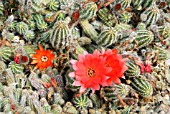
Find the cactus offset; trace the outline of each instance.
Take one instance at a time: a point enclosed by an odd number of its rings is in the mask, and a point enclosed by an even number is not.
[[[111,27],[115,25],[117,22],[118,24],[118,21],[115,15],[108,12],[110,11],[106,8],[104,8],[99,10],[97,16],[98,14],[98,16],[107,26]]]
[[[42,15],[40,14],[36,14],[35,16],[34,14],[34,19],[37,26],[38,30],[42,31],[46,31],[48,27],[47,23],[45,22]]]
[[[139,66],[134,63],[134,61],[130,60],[126,62],[128,63],[125,65],[129,68],[127,69],[129,70],[125,71],[125,76],[130,77],[136,77],[140,75],[140,70]]]
[[[84,19],[80,21],[80,24],[83,29],[83,30],[92,40],[96,42],[97,36],[98,38],[98,33],[97,32],[94,28],[88,21],[89,20]]]
[[[56,0],[50,0],[50,1],[47,5],[48,8],[53,11],[57,11],[59,8],[59,2]]]
[[[23,73],[24,67],[22,64],[18,64],[13,61],[12,60],[9,64],[9,68],[11,68],[12,72],[16,74],[19,73]]]
[[[89,2],[91,3],[87,3],[85,6],[85,8],[80,11],[80,18],[83,19],[88,19],[86,20],[93,18],[95,16],[96,16],[97,9],[97,5],[93,2]]]
[[[74,104],[76,108],[81,109],[85,108],[85,110],[88,106],[89,108],[89,100],[90,100],[87,96],[83,94],[84,95],[79,96],[81,97],[75,98],[73,100],[73,104]]]
[[[150,31],[146,30],[138,30],[137,33],[137,37],[135,39],[137,42],[137,47],[138,49],[148,45],[152,42],[154,38],[154,34]]]
[[[17,32],[22,35],[28,30],[28,25],[24,22],[19,22],[18,24],[17,22],[16,28]]]
[[[146,25],[152,25],[152,24],[156,23],[160,16],[160,10],[157,8],[157,6],[154,5],[145,10],[141,15],[143,15],[143,14],[147,16],[147,18],[145,23],[146,23]],[[144,21],[145,21],[145,20]]]
[[[54,27],[52,32],[50,36],[50,41],[53,47],[57,49],[65,49],[67,45],[68,46],[70,44],[71,40],[70,31],[67,24],[63,21],[59,21],[55,24],[57,25]]]
[[[136,78],[132,78],[131,80],[132,88],[140,95],[144,97],[147,97],[152,95],[153,94],[153,90],[152,86],[148,81],[138,78],[134,77]]]
[[[96,41],[98,45],[100,45],[106,47],[113,45],[117,40],[117,33],[115,29],[111,27],[106,30],[103,30],[99,36],[97,41]]]
[[[35,38],[35,34],[34,31],[29,30],[24,33],[24,38],[29,41],[33,40]]]
[[[11,47],[7,47],[4,46],[0,47],[0,59],[4,61],[11,61],[12,60],[14,55],[13,50]]]

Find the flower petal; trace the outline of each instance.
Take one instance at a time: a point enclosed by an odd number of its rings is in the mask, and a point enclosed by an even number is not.
[[[43,47],[39,44],[38,46],[40,50],[40,51],[44,51]]]
[[[74,81],[73,84],[73,86],[81,86],[82,84],[81,85],[80,81]]]
[[[87,89],[83,86],[85,85],[81,86],[79,92],[82,93]]]
[[[72,64],[76,64],[77,60],[75,60],[71,59],[70,62]]]
[[[33,60],[31,63],[31,64],[35,64],[39,62],[37,60]]]
[[[74,78],[75,77],[75,73],[74,72],[70,72],[68,75],[70,76],[68,77]]]
[[[114,79],[114,81],[116,84],[120,84],[121,82],[119,78],[115,78],[117,79]]]

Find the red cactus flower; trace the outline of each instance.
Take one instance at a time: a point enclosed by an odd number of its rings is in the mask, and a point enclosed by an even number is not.
[[[114,82],[118,84],[122,83],[121,82],[119,78],[121,78],[125,75],[123,74],[127,69],[128,68],[125,64],[126,59],[122,59],[122,55],[118,54],[116,49],[112,50],[110,50],[110,49],[106,51],[103,49],[103,57],[107,58],[106,59],[105,65],[108,67],[111,67],[112,69],[112,71],[108,73],[107,72],[107,76],[109,76],[108,80],[107,78],[107,83],[108,85],[112,85],[113,81]]]
[[[53,63],[52,62],[54,58],[54,55],[51,50],[44,50],[42,46],[40,44],[39,47],[40,50],[36,50],[36,54],[33,54],[32,58],[33,57],[32,59],[34,60],[30,63],[32,64],[36,64],[36,66],[35,67],[40,69],[40,70],[44,69],[45,71],[48,66],[49,66],[53,67]]]
[[[150,73],[152,72],[151,66],[151,62],[146,62],[145,68],[145,72]]]
[[[24,63],[28,63],[29,61],[29,60],[28,56],[24,55],[22,56],[21,57],[21,62]]]
[[[96,50],[95,50],[93,54],[91,54],[85,53],[85,55],[81,55],[81,54],[78,56],[79,60],[72,60],[70,61],[73,67],[74,71],[69,74],[70,77],[75,77],[76,80],[74,81],[73,85],[76,86],[81,86],[80,89],[80,93],[84,92],[86,88],[91,88],[94,94],[95,90],[100,90],[100,85],[105,86],[107,85],[106,81],[108,77],[105,75],[108,73],[112,70],[110,67],[105,67],[105,58],[102,57],[100,52]]]
[[[140,65],[139,63],[140,69],[141,74],[144,74],[145,70],[145,67],[143,63],[141,63]]]
[[[15,56],[14,58],[14,62],[18,64],[20,64],[20,56]]]
[[[80,16],[80,12],[78,11],[74,12],[73,11],[72,17],[73,21],[77,21],[78,20]]]

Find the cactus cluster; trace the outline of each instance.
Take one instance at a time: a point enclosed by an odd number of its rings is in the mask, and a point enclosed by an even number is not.
[[[168,113],[169,104],[169,85],[170,81],[169,76],[170,66],[169,62],[170,26],[170,0],[83,0],[1,0],[0,3],[0,88],[0,113],[10,114],[14,113],[23,114],[135,114],[139,113],[143,114],[147,113],[162,114]],[[114,62],[112,64],[115,68],[114,73],[113,80],[120,83],[114,83],[109,86],[105,83],[101,83],[99,87],[94,85],[95,92],[88,87],[88,82],[83,85],[75,81],[84,78],[76,75],[83,73],[83,68],[76,73],[72,71],[82,66],[82,61],[94,53],[95,58],[98,54],[96,48],[101,55],[98,57],[101,58],[106,50],[112,49],[105,54],[111,53],[117,57],[112,58]],[[127,70],[124,72],[125,68],[118,73],[121,68],[113,65],[117,63],[117,58],[125,58],[119,64],[126,63]],[[41,70],[38,66],[45,67],[46,63],[50,63],[45,70]],[[84,61],[83,65],[93,64],[93,61]],[[80,90],[87,88],[84,92],[80,93]],[[75,73],[73,78],[69,73]],[[91,70],[92,75],[97,73]],[[106,63],[104,68],[110,66]],[[119,78],[120,80],[114,79],[114,76]],[[110,78],[107,73],[106,79]],[[77,62],[72,59],[81,60]],[[97,59],[95,63],[100,64]],[[105,56],[102,61],[106,61]],[[96,77],[96,81],[101,79]],[[82,82],[86,82],[85,78]]]

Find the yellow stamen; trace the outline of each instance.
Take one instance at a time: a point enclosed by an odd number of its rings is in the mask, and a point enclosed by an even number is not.
[[[95,70],[93,68],[89,68],[88,70],[87,68],[87,73],[88,77],[94,77],[95,75]]]

